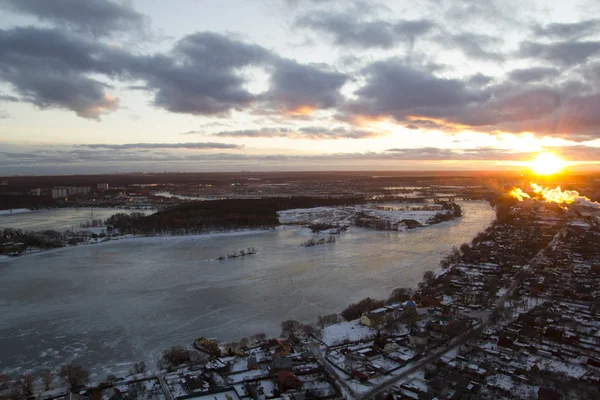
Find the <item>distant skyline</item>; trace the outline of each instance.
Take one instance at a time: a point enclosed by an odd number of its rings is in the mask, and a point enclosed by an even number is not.
[[[518,168],[541,151],[553,152],[570,162],[570,168],[598,169],[600,161],[600,18],[600,4],[596,1],[459,1],[441,0],[407,1],[319,0],[184,0],[172,1],[146,0],[0,0],[0,175],[183,171],[354,170],[493,170]]]

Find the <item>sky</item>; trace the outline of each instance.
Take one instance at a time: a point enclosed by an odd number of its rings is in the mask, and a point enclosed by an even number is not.
[[[186,171],[345,170],[495,170],[520,168],[541,151],[554,153],[569,161],[573,169],[599,168],[600,153],[600,18],[599,1],[428,0],[416,1],[312,0],[0,0],[0,175]]]

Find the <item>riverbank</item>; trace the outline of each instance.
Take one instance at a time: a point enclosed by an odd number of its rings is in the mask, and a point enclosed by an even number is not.
[[[72,245],[66,244],[61,247],[49,249],[33,249],[17,256],[0,255],[0,262],[7,261],[18,258],[23,258],[32,255],[50,253],[61,251],[66,251],[84,246],[108,244],[125,240],[138,240],[156,238],[175,238],[182,237],[201,238],[225,236],[231,236],[249,234],[255,234],[271,230],[269,229],[242,230],[225,232],[209,232],[201,234],[174,235],[168,234],[144,235],[126,234],[114,236],[100,240],[91,239],[87,242],[82,242]],[[276,229],[284,229],[284,227],[277,227]],[[301,228],[298,225],[296,228]]]
[[[196,235],[242,231],[254,231],[274,229],[270,226],[258,227],[246,227],[230,229],[216,228],[203,231],[183,229],[174,229],[142,233],[130,228],[132,224],[144,218],[143,214],[130,209],[131,214],[112,214],[116,209],[101,209],[105,214],[112,213],[108,219],[98,218],[98,211],[90,210],[89,219],[79,223],[77,230],[73,224],[69,229],[58,231],[50,226],[48,222],[44,220],[41,225],[33,223],[33,227],[46,228],[40,231],[27,230],[0,237],[0,254],[18,257],[33,253],[61,248],[102,243],[109,241],[140,237]],[[278,226],[285,225],[293,227],[308,226],[314,231],[314,226],[323,225],[341,227],[352,225],[376,230],[405,231],[409,229],[422,228],[451,220],[462,215],[461,207],[453,203],[444,203],[426,206],[418,205],[416,210],[403,204],[402,210],[394,208],[378,206],[346,206],[318,207],[307,209],[292,209],[277,212]],[[23,230],[28,224],[28,217],[16,218],[11,226],[10,220],[3,219],[6,228]],[[86,218],[86,213],[80,213],[81,209],[72,208],[75,215],[61,216],[72,224]],[[122,227],[126,231],[122,233],[117,229],[113,229],[114,225]],[[113,226],[96,225],[106,222]],[[112,222],[115,217],[121,218]]]
[[[0,216],[5,215],[9,215],[25,213],[32,212],[33,210],[26,208],[18,208],[14,209],[6,209],[0,210]]]

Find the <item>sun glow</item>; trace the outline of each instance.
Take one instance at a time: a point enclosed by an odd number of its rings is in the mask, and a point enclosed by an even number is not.
[[[529,162],[529,167],[535,174],[540,175],[550,175],[555,174],[561,172],[564,168],[566,164],[564,160],[557,156],[553,154],[549,153],[542,153],[535,158]]]

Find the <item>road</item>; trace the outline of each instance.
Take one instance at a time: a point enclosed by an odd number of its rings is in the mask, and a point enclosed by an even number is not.
[[[164,379],[165,374],[157,374],[156,377],[157,378],[165,396],[166,400],[173,400],[173,398],[167,384],[166,383]]]
[[[323,355],[320,348],[319,344],[315,343],[313,345],[313,353],[318,359],[321,364],[326,370],[329,375],[337,382],[341,384],[348,392],[348,393],[354,397],[356,393],[354,391],[344,380],[330,363]]]

